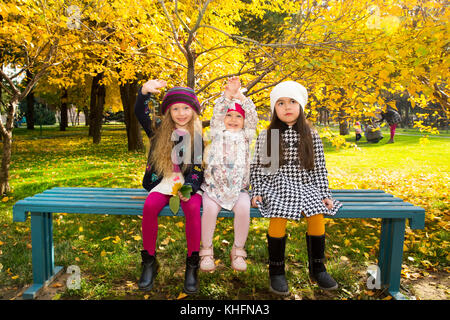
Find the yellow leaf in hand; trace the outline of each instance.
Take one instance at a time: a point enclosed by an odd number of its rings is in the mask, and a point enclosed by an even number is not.
[[[173,186],[171,194],[175,196],[178,195],[178,192],[181,187],[182,187],[182,183],[178,183],[180,182],[176,183]]]

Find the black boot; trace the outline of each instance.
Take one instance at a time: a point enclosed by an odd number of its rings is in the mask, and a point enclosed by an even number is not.
[[[306,233],[306,239],[308,254],[308,264],[310,276],[311,279],[317,282],[320,288],[326,290],[334,290],[338,288],[338,284],[336,282],[327,272],[324,264],[325,258],[325,235],[319,236],[310,236]]]
[[[157,274],[159,268],[159,264],[155,256],[150,255],[146,250],[141,250],[142,264],[142,273],[138,283],[139,290],[147,291],[151,290],[153,286],[154,280]]]
[[[184,292],[188,294],[192,294],[197,292],[198,290],[198,277],[199,263],[200,259],[199,256],[199,252],[193,252],[190,257],[187,257],[186,260],[185,280],[184,285]]]
[[[281,295],[289,295],[289,288],[285,276],[285,250],[287,235],[281,238],[270,237],[267,233],[269,257],[269,265],[270,287],[270,291],[276,294]]]

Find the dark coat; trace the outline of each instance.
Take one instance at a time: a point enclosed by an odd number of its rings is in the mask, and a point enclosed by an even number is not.
[[[143,95],[140,87],[135,105],[135,113],[137,118],[147,135],[149,139],[153,137],[154,133],[151,126],[151,120],[149,116],[150,112],[148,105],[152,94]],[[203,180],[203,169],[201,163],[201,159],[196,159],[199,164],[189,164],[183,172],[184,180],[185,180],[184,184],[192,186],[192,194],[195,194],[199,190]],[[142,185],[148,192],[160,183],[163,177],[158,175],[148,161],[147,163],[146,170],[144,176]],[[183,142],[183,137],[180,135],[178,141],[174,141],[174,146],[177,146],[178,144]],[[202,141],[202,138],[197,136],[194,142]],[[149,154],[153,153],[153,143],[150,148]],[[178,156],[182,159],[183,155],[181,150]],[[179,163],[180,169],[183,164]],[[203,144],[202,148],[203,151]]]
[[[390,126],[401,122],[401,117],[399,113],[393,109],[389,107],[386,111],[385,113],[381,113],[382,118],[378,121],[381,122],[384,120],[386,120]]]

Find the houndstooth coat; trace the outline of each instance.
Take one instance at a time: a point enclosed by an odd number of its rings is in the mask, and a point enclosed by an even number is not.
[[[251,168],[250,175],[251,193],[252,197],[259,195],[262,196],[263,202],[258,204],[261,214],[265,217],[277,217],[298,220],[302,217],[302,211],[307,217],[319,214],[335,215],[342,204],[336,200],[333,200],[333,208],[329,211],[321,200],[326,198],[333,199],[328,187],[328,181],[322,142],[316,131],[311,130],[313,140],[314,156],[314,169],[308,170],[300,167],[298,163],[298,157],[297,148],[299,137],[298,133],[290,126],[284,131],[280,130],[281,134],[281,139],[285,144],[285,163],[273,172],[269,172],[261,165],[262,161],[263,153],[268,154],[264,148],[267,131],[262,132],[258,137],[255,147],[255,153]]]

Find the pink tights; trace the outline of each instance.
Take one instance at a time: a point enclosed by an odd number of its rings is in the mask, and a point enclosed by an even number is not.
[[[392,124],[394,125],[390,125],[390,136],[393,141],[393,137],[394,138],[397,125],[398,124]]]
[[[244,247],[247,239],[250,221],[250,199],[248,193],[244,192],[241,192],[238,200],[232,210],[234,213],[234,245],[237,247]],[[205,193],[203,193],[203,214],[201,220],[202,225],[201,236],[202,246],[206,248],[211,247],[216,224],[217,216],[222,207],[218,204]]]
[[[162,194],[158,192],[152,192],[147,196],[143,210],[142,229],[143,245],[150,255],[154,255],[156,246],[158,227],[158,216],[161,210],[169,203],[170,195]],[[185,202],[181,200],[180,203],[185,216],[185,229],[188,253],[188,256],[191,256],[192,252],[199,251],[200,246],[201,226],[200,209],[202,201],[202,196],[198,194],[193,194],[189,200]]]

